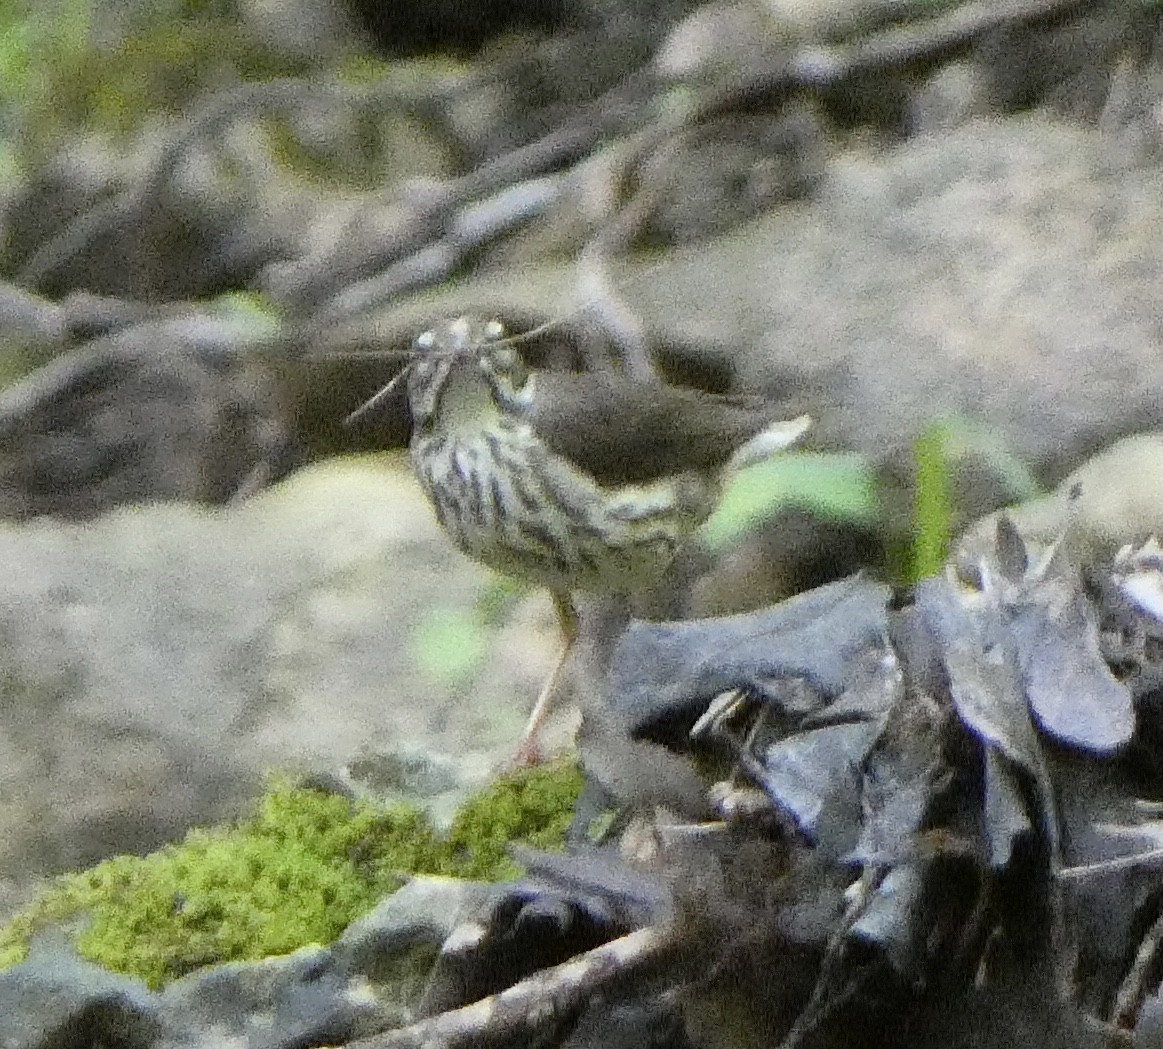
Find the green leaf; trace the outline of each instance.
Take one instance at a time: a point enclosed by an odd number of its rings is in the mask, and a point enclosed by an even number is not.
[[[834,454],[800,452],[782,454],[741,471],[729,481],[716,510],[704,525],[701,534],[706,545],[713,551],[724,549],[757,524],[772,517],[778,511],[794,507],[807,510],[823,518],[866,525],[873,525],[880,517],[880,503],[876,491],[874,470],[866,457],[854,453]]]

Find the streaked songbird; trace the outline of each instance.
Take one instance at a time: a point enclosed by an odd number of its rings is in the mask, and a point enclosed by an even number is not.
[[[777,422],[761,399],[710,393],[627,376],[611,367],[576,373],[529,368],[499,322],[461,317],[422,333],[414,342],[412,358],[403,374],[412,421],[409,461],[441,524],[462,552],[502,572],[539,583],[549,588],[565,641],[563,653],[542,689],[521,740],[517,761],[536,760],[536,739],[579,631],[573,591],[629,595],[660,582],[682,545],[714,509],[722,477],[793,443],[810,424],[807,417]],[[353,418],[385,398],[387,387],[354,414]]]

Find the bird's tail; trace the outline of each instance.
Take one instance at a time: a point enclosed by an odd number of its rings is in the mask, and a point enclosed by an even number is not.
[[[783,421],[772,424],[761,431],[736,450],[729,461],[727,467],[728,472],[733,472],[755,464],[765,459],[772,454],[793,444],[811,426],[811,417],[803,415],[791,420]]]

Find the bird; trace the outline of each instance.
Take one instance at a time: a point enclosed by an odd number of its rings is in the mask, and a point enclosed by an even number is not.
[[[537,734],[547,715],[580,630],[574,592],[629,595],[660,582],[686,540],[713,511],[722,477],[792,444],[811,424],[806,415],[789,421],[772,420],[772,409],[759,398],[716,394],[667,384],[660,378],[633,378],[607,366],[576,372],[531,368],[519,353],[519,338],[507,338],[504,325],[496,320],[461,315],[434,326],[416,337],[408,364],[396,379],[349,416],[350,422],[374,408],[404,382],[411,421],[409,462],[441,526],[464,553],[489,567],[548,587],[564,641],[561,655],[540,692],[518,746],[515,764],[538,761]]]

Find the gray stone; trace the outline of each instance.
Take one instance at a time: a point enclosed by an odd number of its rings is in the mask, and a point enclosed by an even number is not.
[[[56,1049],[61,1046],[117,1045],[118,1049],[148,1049],[163,1032],[163,1023],[155,999],[140,981],[110,973],[99,967],[79,960],[63,946],[55,945],[32,953],[28,960],[0,972],[0,1049]]]
[[[347,969],[369,975],[374,973],[384,958],[418,945],[438,948],[451,934],[465,915],[477,909],[495,890],[483,884],[450,878],[418,877],[379,903],[373,910],[358,918],[346,928],[334,945],[333,951],[338,964]]]
[[[78,867],[117,851],[146,851],[194,826],[238,813],[259,787],[263,770],[335,770],[359,755],[427,752],[448,774],[429,800],[445,813],[467,785],[480,781],[511,749],[554,650],[536,638],[551,621],[544,597],[498,632],[473,620],[470,608],[491,577],[447,544],[402,463],[389,459],[334,463],[306,471],[245,504],[215,511],[175,504],[126,508],[84,524],[49,521],[0,525],[0,688],[0,875],[9,877]],[[445,648],[468,647],[477,653],[448,672]]]
[[[336,969],[326,948],[315,946],[255,962],[230,963],[201,970],[170,985],[159,998],[172,1032],[164,1045],[195,1047],[199,1049],[228,1045],[248,1049],[289,1049],[347,1041],[357,1033],[360,1016],[369,1011],[370,1003],[348,993],[346,977]]]

